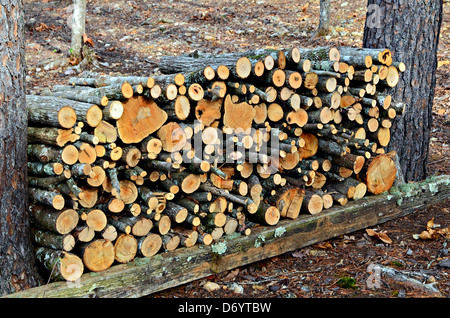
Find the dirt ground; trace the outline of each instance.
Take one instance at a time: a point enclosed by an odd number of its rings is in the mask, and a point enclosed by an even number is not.
[[[184,0],[141,1],[88,0],[86,33],[92,42],[96,61],[90,69],[97,72],[142,75],[156,74],[158,57],[165,55],[176,55],[197,50],[210,53],[234,52],[254,48],[308,47],[334,45],[361,46],[366,9],[366,0],[332,1],[332,35],[314,38],[314,32],[318,24],[319,0],[313,0],[227,0],[204,1]],[[149,297],[170,298],[209,298],[246,297],[283,298],[310,297],[319,298],[356,297],[448,297],[450,293],[450,259],[448,253],[448,239],[441,236],[431,240],[414,239],[413,235],[424,231],[430,219],[443,228],[450,227],[450,209],[449,200],[427,209],[374,227],[378,232],[385,231],[392,243],[386,243],[369,235],[363,230],[308,247],[154,294]],[[25,0],[27,72],[27,93],[38,94],[44,89],[56,84],[66,84],[69,77],[77,75],[81,70],[75,66],[56,63],[65,59],[70,47],[70,32],[69,25],[72,1]],[[450,170],[449,150],[450,138],[448,131],[450,124],[450,3],[445,1],[438,57],[437,81],[433,111],[433,122],[429,161],[429,175],[449,174]],[[433,293],[416,288],[383,275],[379,288],[371,289],[368,284],[371,263],[392,268],[423,283],[433,283],[439,292]],[[213,282],[219,285],[219,290],[206,291],[205,282]]]

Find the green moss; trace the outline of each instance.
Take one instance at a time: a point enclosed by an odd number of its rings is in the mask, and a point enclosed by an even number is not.
[[[336,283],[339,287],[349,289],[357,289],[356,280],[352,277],[341,277]]]
[[[401,262],[397,261],[392,261],[388,264],[393,267],[400,268],[404,267],[404,266]]]

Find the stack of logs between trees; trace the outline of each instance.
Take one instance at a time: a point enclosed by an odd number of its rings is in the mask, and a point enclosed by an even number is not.
[[[212,56],[198,52],[190,55],[160,58],[159,69],[163,75],[125,77],[86,72],[69,80],[68,85],[56,85],[39,96],[27,95],[28,121],[28,159],[29,193],[33,240],[38,263],[52,273],[52,278],[74,281],[85,271],[104,271],[114,263],[128,263],[138,256],[147,257],[182,246],[209,245],[232,233],[249,234],[254,225],[276,225],[281,218],[295,219],[301,214],[315,214],[336,204],[345,205],[350,200],[358,200],[369,192],[376,195],[389,189],[396,178],[395,152],[385,153],[393,120],[404,111],[404,103],[392,100],[385,90],[396,85],[405,67],[403,63],[394,61],[388,49],[332,48],[321,47],[309,49],[258,50]]]

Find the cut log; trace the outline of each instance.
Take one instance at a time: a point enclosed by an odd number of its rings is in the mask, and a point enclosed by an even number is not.
[[[117,120],[117,125],[118,133],[121,139],[121,141],[127,144],[133,143],[137,143],[141,141],[152,133],[159,129],[167,120],[167,113],[157,106],[155,102],[142,96],[136,96],[138,97],[133,97],[127,100],[123,103],[124,111],[120,119]]]
[[[77,242],[89,242],[93,240],[95,236],[95,232],[88,226],[86,225],[78,225],[71,233],[76,241]]]
[[[397,169],[394,161],[386,154],[382,154],[368,160],[364,167],[361,171],[359,176],[367,186],[367,190],[371,193],[376,194],[380,194],[390,189],[394,183],[397,173]]]
[[[187,247],[191,247],[193,246],[197,243],[198,233],[197,231],[192,230],[177,226],[172,229],[173,232],[180,237],[180,244],[183,246]]]
[[[105,214],[102,210],[98,209],[91,209],[87,214],[86,224],[93,230],[98,232],[103,230],[107,224],[107,218]]]
[[[63,174],[64,168],[63,164],[59,163],[51,163],[31,162],[27,162],[27,166],[28,172],[29,175],[44,176],[54,176]]]
[[[83,262],[80,257],[72,253],[47,248],[43,247],[35,247],[34,252],[36,256],[36,259],[39,265],[47,270],[51,274],[51,278],[56,281],[61,280],[72,282],[77,281],[82,275],[84,271],[84,266]]]
[[[28,191],[30,198],[35,201],[40,203],[45,204],[54,208],[57,210],[62,210],[65,204],[65,200],[63,196],[57,192],[44,190],[43,189],[35,188],[29,188]]]
[[[323,209],[323,200],[321,196],[311,191],[306,190],[305,193],[302,203],[302,210],[310,214],[314,215],[321,212]]]
[[[176,223],[180,223],[184,222],[186,218],[188,213],[187,209],[173,202],[168,201],[164,213],[168,215],[172,221]]]
[[[74,237],[70,234],[65,234],[63,235],[48,231],[41,230],[39,229],[31,228],[31,234],[30,234],[33,245],[38,246],[69,252],[73,249],[75,245],[75,241]]]
[[[251,129],[253,120],[256,115],[256,111],[252,106],[245,102],[237,104],[234,104],[231,100],[230,95],[226,95],[224,103],[224,110],[223,121],[225,126],[233,129],[236,133],[243,132],[247,132]]]
[[[86,267],[90,270],[94,272],[99,272],[108,269],[113,263],[115,259],[115,250],[114,246],[111,241],[104,239],[98,239],[88,243],[80,244],[81,253],[83,262]]]
[[[255,213],[249,214],[249,218],[254,221],[260,224],[269,225],[275,225],[279,222],[280,218],[280,211],[274,206],[265,203],[261,203]]]
[[[72,143],[80,139],[80,136],[74,133],[72,128],[68,129],[63,129],[52,127],[32,127],[28,126],[27,129],[28,143],[41,143],[53,146],[63,147],[68,143]]]
[[[48,231],[52,231],[59,234],[67,234],[71,232],[77,225],[79,221],[79,216],[77,212],[72,209],[56,210],[51,208],[44,205],[35,205],[31,204],[29,207],[30,217],[31,222],[34,226]]]
[[[161,248],[163,244],[162,240],[161,235],[151,233],[147,235],[148,236],[138,238],[138,250],[139,254],[145,257],[150,257],[158,253]]]
[[[129,234],[120,234],[117,238],[114,244],[115,255],[114,258],[118,263],[127,263],[133,260],[137,253],[138,247],[138,243],[136,239],[133,235]]]

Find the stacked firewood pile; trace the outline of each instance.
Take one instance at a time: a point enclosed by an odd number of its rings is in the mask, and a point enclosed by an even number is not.
[[[336,204],[345,205],[348,201],[362,198],[367,192],[378,194],[389,189],[395,180],[395,153],[384,153],[390,139],[390,128],[395,117],[403,112],[404,104],[391,98],[384,90],[396,85],[404,65],[393,60],[389,49],[324,48],[304,49],[293,48],[284,50],[259,50],[213,56],[197,52],[192,55],[162,58],[158,67],[163,74],[146,77],[125,77],[86,72],[69,80],[68,85],[58,85],[38,96],[27,96],[28,120],[28,163],[30,210],[34,245],[38,263],[51,271],[54,279],[76,280],[85,270],[102,271],[117,263],[128,263],[138,256],[149,257],[159,252],[199,244],[210,245],[224,236],[237,232],[247,236],[255,224],[276,225],[281,218],[296,219],[300,213],[315,214]]]

